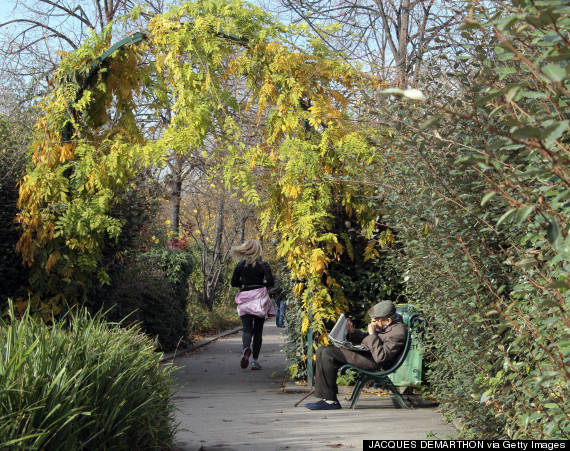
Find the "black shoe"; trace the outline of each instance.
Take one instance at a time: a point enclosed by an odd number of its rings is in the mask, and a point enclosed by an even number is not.
[[[307,403],[306,406],[308,409],[315,410],[335,410],[340,409],[342,408],[339,402],[337,401],[330,403],[325,400],[321,400],[314,403]]]

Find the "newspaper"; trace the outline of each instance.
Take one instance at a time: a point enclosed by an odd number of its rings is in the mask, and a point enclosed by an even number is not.
[[[355,345],[346,340],[347,326],[347,321],[344,314],[341,314],[337,322],[328,335],[329,340],[336,346],[355,351],[368,351],[367,347],[363,345]]]

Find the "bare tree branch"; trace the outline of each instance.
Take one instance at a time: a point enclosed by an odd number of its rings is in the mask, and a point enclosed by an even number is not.
[[[451,11],[452,0],[281,0],[281,13],[286,11],[295,14],[294,22],[306,22],[324,41],[331,49],[341,52],[349,63],[358,62],[370,71],[384,76],[400,85],[407,85],[409,77],[417,72],[426,54],[431,54],[438,32],[459,19]]]

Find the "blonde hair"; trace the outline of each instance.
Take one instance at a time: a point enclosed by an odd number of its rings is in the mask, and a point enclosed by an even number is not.
[[[241,245],[233,248],[232,247],[231,254],[233,258],[241,260],[245,260],[247,265],[254,265],[257,260],[262,256],[262,246],[260,242],[256,240],[252,239],[245,242]]]

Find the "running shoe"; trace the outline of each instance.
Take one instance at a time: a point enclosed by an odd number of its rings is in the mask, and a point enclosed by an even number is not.
[[[249,363],[249,358],[251,354],[251,351],[249,347],[246,347],[243,352],[241,359],[240,366],[244,369],[248,367]]]

